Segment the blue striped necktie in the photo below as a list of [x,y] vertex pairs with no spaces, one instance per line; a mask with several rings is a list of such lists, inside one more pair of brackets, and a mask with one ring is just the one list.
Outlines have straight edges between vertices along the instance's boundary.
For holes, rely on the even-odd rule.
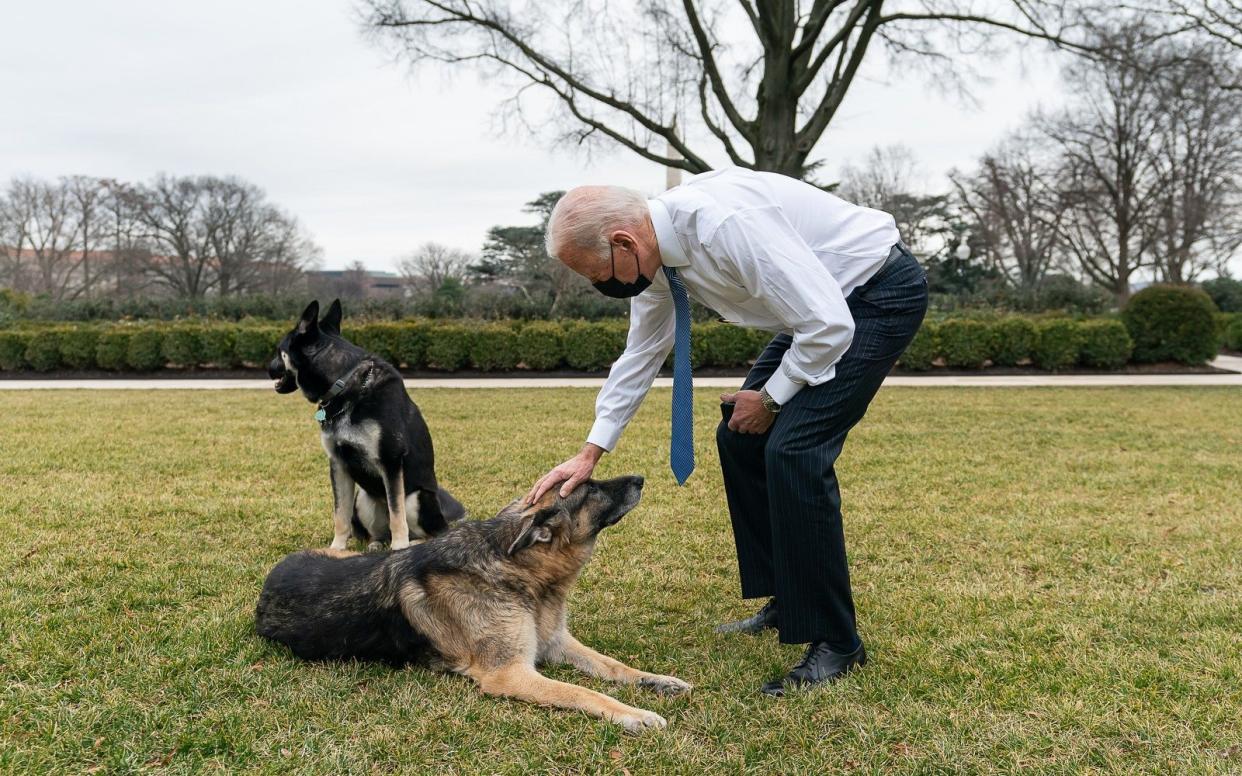
[[668,280],[675,311],[674,370],[671,415],[671,434],[670,465],[679,485],[683,485],[694,469],[693,424],[693,393],[691,369],[690,313],[689,300],[685,285],[674,268],[664,266],[663,270]]

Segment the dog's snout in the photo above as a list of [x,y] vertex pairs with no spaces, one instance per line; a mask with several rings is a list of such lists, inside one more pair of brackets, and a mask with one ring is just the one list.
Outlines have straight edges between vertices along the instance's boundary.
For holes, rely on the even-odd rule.
[[282,359],[278,352],[269,363],[267,368],[268,374],[271,379],[278,379],[284,376],[286,370]]

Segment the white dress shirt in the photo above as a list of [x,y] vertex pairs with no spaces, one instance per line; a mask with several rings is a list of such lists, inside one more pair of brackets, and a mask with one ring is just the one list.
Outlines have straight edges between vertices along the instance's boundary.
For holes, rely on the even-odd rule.
[[[823,384],[834,376],[836,364],[852,342],[854,322],[844,297],[878,271],[899,237],[892,215],[852,204],[811,185],[783,175],[728,168],[698,175],[648,202],[663,265],[676,269],[691,296],[733,324],[791,334],[793,343],[765,387],[776,402],[786,404],[803,386]],[[613,366],[596,402],[596,419],[587,441],[610,451],[641,404],[674,342],[674,310],[667,279],[662,271],[656,273],[650,287],[631,300],[630,326],[625,351]]]

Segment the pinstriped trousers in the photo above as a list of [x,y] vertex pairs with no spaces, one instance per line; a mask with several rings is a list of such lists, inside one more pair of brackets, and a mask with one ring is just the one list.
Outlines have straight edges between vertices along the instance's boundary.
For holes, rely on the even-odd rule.
[[[853,291],[846,300],[856,325],[851,345],[836,365],[835,376],[827,382],[801,389],[782,409],[769,431],[761,435],[736,433],[727,427],[731,404],[721,408],[725,418],[718,428],[717,439],[737,553],[743,598],[777,597],[779,641],[789,644],[826,640],[842,651],[850,651],[859,643],[845,548],[840,493],[834,466],[850,430],[862,417],[884,379],[921,324],[927,305],[926,273],[905,248],[897,245],[887,265],[873,278]],[[783,333],[772,340],[748,374],[743,389],[758,390],[777,369],[792,340]]]

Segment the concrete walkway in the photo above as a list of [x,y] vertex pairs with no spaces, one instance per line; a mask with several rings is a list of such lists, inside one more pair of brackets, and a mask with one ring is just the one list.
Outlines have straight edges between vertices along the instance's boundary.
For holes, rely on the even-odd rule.
[[[1242,357],[1220,356],[1211,364],[1217,368],[1231,370],[1232,374],[1179,374],[1157,375],[1109,374],[1096,375],[944,376],[891,376],[885,382],[885,386],[960,387],[1086,387],[1131,386],[1242,386]],[[79,389],[140,390],[165,389],[186,390],[271,389],[273,383],[267,379],[122,379],[46,380],[31,379],[0,380],[0,390]],[[447,378],[406,379],[407,386],[412,389],[443,388],[500,388],[601,387],[604,377],[574,378]],[[703,388],[735,388],[740,385],[742,377],[700,377],[695,379],[695,386]],[[671,387],[672,378],[656,378],[655,387]]]

